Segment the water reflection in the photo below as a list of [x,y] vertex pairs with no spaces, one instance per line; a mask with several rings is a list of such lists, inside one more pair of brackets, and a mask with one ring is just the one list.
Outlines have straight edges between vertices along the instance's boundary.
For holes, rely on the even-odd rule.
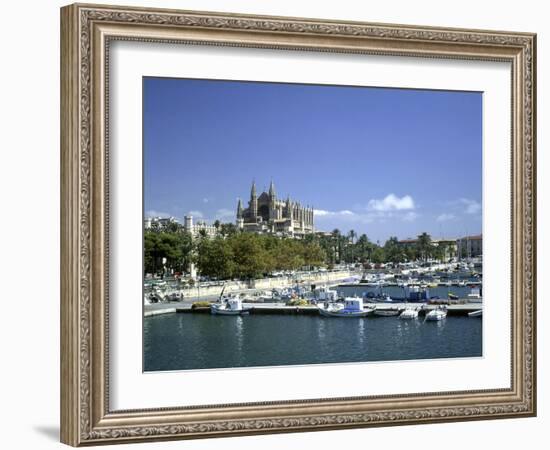
[[383,361],[481,356],[482,321],[469,319],[465,317],[449,317],[442,321],[401,320],[396,317],[378,318],[331,319],[314,316],[272,316],[264,315],[222,317],[200,314],[174,314],[144,318],[144,366],[146,371],[163,370],[244,367],[368,361]]
[[363,318],[359,318],[358,325],[358,333],[359,343],[362,347],[364,345],[365,337],[365,333],[366,319]]
[[244,363],[243,362],[243,358],[244,352],[243,353],[244,331],[244,321],[242,316],[231,317],[235,320],[234,326],[235,324],[236,345],[236,349],[238,357],[240,364]]

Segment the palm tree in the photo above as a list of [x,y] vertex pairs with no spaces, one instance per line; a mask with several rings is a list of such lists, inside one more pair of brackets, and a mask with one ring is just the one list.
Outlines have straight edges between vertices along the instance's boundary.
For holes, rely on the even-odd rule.
[[335,262],[339,262],[339,261],[341,257],[341,234],[339,229],[335,228],[332,232],[333,243],[334,253],[334,258]]
[[351,241],[351,262],[354,262],[354,241],[357,235],[355,231],[352,229],[348,232],[348,236],[350,243]]
[[422,234],[418,236],[418,239],[416,244],[419,252],[422,258],[426,261],[430,255],[432,251],[432,246],[431,239],[430,235],[425,232],[422,233]]

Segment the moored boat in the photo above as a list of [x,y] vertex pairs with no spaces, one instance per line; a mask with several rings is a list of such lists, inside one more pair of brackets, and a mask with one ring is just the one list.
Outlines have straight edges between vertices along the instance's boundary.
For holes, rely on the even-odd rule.
[[396,307],[384,308],[377,307],[376,309],[375,307],[373,314],[377,316],[384,317],[389,317],[396,316],[400,314],[400,310]]
[[425,319],[427,321],[440,321],[446,318],[447,314],[447,312],[446,308],[440,307],[437,308],[432,310],[427,313]]
[[216,315],[239,315],[248,314],[251,308],[243,308],[242,301],[239,297],[230,297],[228,298],[223,298],[221,303],[215,303],[211,305],[211,314]]
[[406,307],[399,316],[400,319],[414,319],[418,318],[419,311],[418,308],[416,308]]
[[319,311],[322,316],[329,317],[365,317],[370,314],[373,310],[372,308],[364,308],[362,298],[345,298],[343,304],[339,303],[330,303],[326,306],[322,305],[318,306]]
[[483,313],[483,310],[479,310],[471,312],[468,313],[468,317],[475,318],[481,318]]

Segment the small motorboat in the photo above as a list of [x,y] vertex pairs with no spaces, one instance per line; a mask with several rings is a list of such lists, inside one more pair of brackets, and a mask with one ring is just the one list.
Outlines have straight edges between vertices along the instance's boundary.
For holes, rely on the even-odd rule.
[[365,317],[373,311],[373,308],[364,308],[362,298],[345,298],[343,303],[330,303],[327,305],[318,305],[318,308],[321,315],[327,317],[343,317],[347,318],[354,317]]
[[249,314],[250,308],[243,308],[242,301],[239,297],[227,297],[221,299],[221,303],[213,303],[210,308],[211,314],[216,315],[240,315]]
[[382,317],[387,317],[398,316],[400,313],[399,307],[398,309],[397,307],[383,308],[378,307],[374,309],[374,315]]
[[452,293],[448,293],[448,298],[451,300],[457,300],[459,299],[458,295]]
[[438,307],[438,308],[432,310],[427,313],[425,319],[427,321],[440,321],[446,318],[447,314],[447,309],[442,307]]
[[479,310],[471,312],[468,313],[468,317],[473,318],[481,318],[483,313],[483,310]]
[[160,303],[166,301],[166,297],[164,293],[160,290],[156,288],[153,288],[152,292],[150,293],[148,298],[149,298],[150,303]]
[[400,319],[414,319],[418,318],[419,311],[418,308],[414,308],[408,307],[407,308],[403,310],[401,314],[399,316]]
[[170,294],[169,294],[165,297],[165,301],[172,302],[179,302],[183,300],[183,294],[180,292],[174,292]]

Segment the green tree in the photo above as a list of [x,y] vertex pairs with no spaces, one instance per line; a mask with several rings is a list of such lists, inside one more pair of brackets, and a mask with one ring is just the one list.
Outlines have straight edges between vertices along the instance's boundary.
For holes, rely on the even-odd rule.
[[237,233],[239,231],[238,230],[235,224],[231,223],[222,223],[221,225],[220,223],[219,233],[220,233],[222,237],[229,237]]
[[383,248],[377,246],[372,252],[371,257],[372,262],[376,264],[384,263],[386,261],[386,257]]
[[418,236],[417,242],[416,244],[417,250],[421,258],[425,261],[430,257],[432,253],[433,247],[430,235],[425,232]]
[[179,223],[175,222],[168,222],[165,226],[163,230],[164,232],[171,233],[176,233],[180,231],[181,230],[181,226]]
[[355,239],[357,236],[356,232],[352,229],[348,232],[348,240],[349,238],[348,245],[349,252],[348,257],[348,262],[354,262],[355,260],[354,250],[355,244]]
[[326,258],[326,254],[323,248],[316,242],[311,242],[309,243],[303,243],[303,255],[304,265],[312,267],[319,267],[325,265]]
[[232,277],[234,269],[234,256],[231,247],[227,241],[220,237],[213,239],[201,239],[197,246],[196,259],[197,266],[201,274],[212,278],[221,279],[227,279]]
[[400,245],[397,237],[390,237],[386,242],[384,246],[384,250],[386,261],[396,263],[402,262],[406,259],[406,255],[403,249]]
[[256,278],[262,275],[266,272],[266,253],[261,245],[257,235],[250,233],[241,233],[232,235],[228,240],[234,256],[235,269],[235,275],[240,278],[247,279]]
[[369,260],[370,248],[371,246],[368,238],[366,234],[361,234],[358,239],[356,245],[356,250],[357,256],[361,262],[365,262]]
[[342,256],[342,237],[341,233],[339,229],[335,228],[332,232],[332,237],[334,252],[334,262],[336,263],[340,263]]
[[162,259],[166,258],[166,269],[181,272],[185,271],[190,263],[193,249],[193,243],[190,234],[182,231],[174,232],[169,232],[148,230],[144,234],[144,269],[145,273],[157,273],[163,269]]

